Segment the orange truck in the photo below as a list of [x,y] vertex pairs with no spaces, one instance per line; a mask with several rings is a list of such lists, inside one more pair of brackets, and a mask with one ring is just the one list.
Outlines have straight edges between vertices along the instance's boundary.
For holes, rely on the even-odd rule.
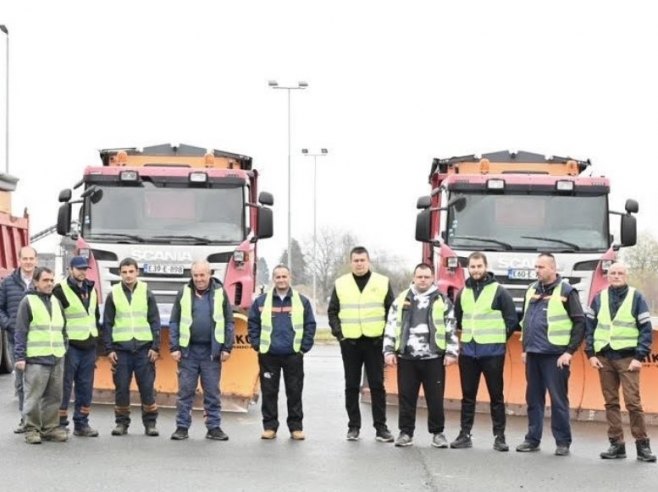
[[[489,267],[498,282],[510,292],[520,315],[526,290],[536,277],[534,263],[539,252],[550,252],[555,255],[560,275],[578,290],[582,305],[587,305],[598,292],[607,285],[605,273],[620,248],[636,244],[636,213],[639,207],[636,201],[627,199],[624,212],[610,211],[608,201],[611,186],[607,178],[593,175],[590,161],[540,155],[535,153],[502,151],[477,156],[473,155],[433,160],[429,176],[430,194],[419,198],[417,204],[416,239],[422,243],[422,261],[435,266],[437,286],[452,299],[464,285],[468,255],[475,251],[483,251],[487,255]],[[596,371],[590,368],[582,349],[573,358],[570,382],[570,402],[574,414],[586,419],[600,417],[603,405]],[[505,389],[508,412],[525,413],[525,376],[518,333],[510,339],[505,372]],[[658,348],[654,342],[653,353],[644,363],[643,383],[646,387],[645,395],[656,394],[648,387],[658,381]],[[446,400],[458,406],[461,396],[458,367],[452,365],[447,374]],[[388,368],[387,393],[397,395],[395,374]],[[658,396],[645,400],[645,410],[658,415]],[[614,235],[610,215],[620,215],[618,240]],[[478,401],[489,401],[485,386],[481,383]]]
[[[11,193],[15,190],[18,179],[7,174],[0,174],[0,281],[18,267],[19,250],[29,242],[29,218],[25,210],[23,217],[14,217],[11,212]],[[7,333],[3,331],[0,337],[0,373],[9,373],[13,369],[10,365],[10,357],[8,351]]]
[[[156,370],[157,401],[161,405],[174,407],[177,391],[177,366],[169,354],[167,325],[176,294],[190,279],[190,268],[193,261],[208,260],[215,276],[222,281],[233,306],[235,319],[235,341],[232,357],[223,365],[221,387],[223,410],[244,411],[258,396],[258,366],[256,354],[249,345],[247,335],[247,313],[255,294],[258,242],[273,235],[272,208],[273,196],[266,192],[258,192],[258,172],[252,168],[252,158],[243,155],[191,146],[162,144],[141,149],[133,148],[106,149],[99,151],[102,165],[85,168],[81,181],[74,187],[80,189],[79,198],[73,199],[73,191],[67,188],[60,193],[57,231],[62,237],[65,266],[72,254],[88,257],[91,278],[97,283],[99,299],[104,299],[114,283],[120,282],[118,266],[122,258],[131,257],[138,261],[141,280],[145,281],[156,297],[163,325],[161,354]],[[112,403],[114,386],[109,362],[101,356],[95,380],[94,401]]]

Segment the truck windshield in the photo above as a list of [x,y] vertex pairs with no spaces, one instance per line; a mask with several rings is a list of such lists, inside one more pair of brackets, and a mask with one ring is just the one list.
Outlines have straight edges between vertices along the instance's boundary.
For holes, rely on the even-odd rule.
[[609,246],[607,195],[589,196],[574,196],[543,194],[500,194],[464,193],[452,193],[450,198],[463,196],[467,199],[464,208],[458,211],[456,207],[451,207],[448,213],[447,243],[454,248],[493,250],[565,251],[606,251]]
[[245,237],[244,191],[242,186],[207,188],[161,187],[145,181],[142,186],[127,186],[97,185],[103,192],[102,199],[94,205],[88,200],[82,213],[82,233],[86,238],[91,239],[130,242],[176,242],[192,244],[223,243],[240,243]]

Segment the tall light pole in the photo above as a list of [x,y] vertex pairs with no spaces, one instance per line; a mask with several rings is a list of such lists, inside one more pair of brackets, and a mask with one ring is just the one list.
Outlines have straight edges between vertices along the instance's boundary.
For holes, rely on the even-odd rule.
[[6,150],[5,157],[5,173],[9,173],[9,33],[8,29],[6,25],[0,25],[0,29],[6,36],[6,107],[5,111],[6,115],[5,150]]
[[314,166],[313,175],[313,259],[314,265],[312,271],[313,293],[313,297],[317,310],[316,272],[317,258],[317,158],[326,156],[329,151],[325,148],[321,148],[319,153],[309,153],[308,148],[302,148],[302,154],[306,157],[313,157]]
[[292,255],[291,248],[292,241],[291,230],[291,91],[296,90],[302,90],[308,88],[308,83],[303,81],[299,81],[297,86],[280,86],[277,81],[272,80],[268,81],[269,88],[287,90],[287,99],[288,111],[287,115],[288,127],[288,168],[287,172],[288,176],[288,196],[287,245],[287,264],[288,268],[292,273],[292,266],[291,259]]

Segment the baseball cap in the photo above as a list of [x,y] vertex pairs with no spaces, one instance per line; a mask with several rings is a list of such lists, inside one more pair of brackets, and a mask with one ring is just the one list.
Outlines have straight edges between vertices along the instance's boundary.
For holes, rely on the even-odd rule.
[[76,256],[71,259],[70,263],[70,267],[72,268],[85,269],[89,268],[88,262],[86,257],[80,256]]

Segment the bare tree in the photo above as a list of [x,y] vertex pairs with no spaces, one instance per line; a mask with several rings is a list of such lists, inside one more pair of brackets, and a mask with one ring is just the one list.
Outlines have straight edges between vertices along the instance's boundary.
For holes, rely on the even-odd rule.
[[652,313],[656,313],[658,306],[658,242],[654,236],[648,233],[644,233],[639,236],[636,246],[623,250],[622,259],[627,264],[629,271],[629,284],[635,287],[642,292],[647,299]]

